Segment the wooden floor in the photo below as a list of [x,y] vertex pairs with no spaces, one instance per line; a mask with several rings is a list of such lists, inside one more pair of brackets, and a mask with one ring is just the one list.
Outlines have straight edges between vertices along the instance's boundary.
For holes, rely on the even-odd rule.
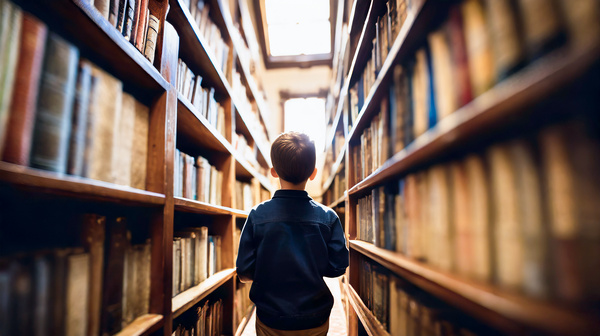
[[[347,336],[346,319],[343,306],[341,300],[341,295],[340,280],[337,278],[324,278],[334,297],[334,304],[330,318],[330,324],[328,336]],[[254,312],[245,329],[242,334],[242,336],[256,336],[255,327],[256,312]]]

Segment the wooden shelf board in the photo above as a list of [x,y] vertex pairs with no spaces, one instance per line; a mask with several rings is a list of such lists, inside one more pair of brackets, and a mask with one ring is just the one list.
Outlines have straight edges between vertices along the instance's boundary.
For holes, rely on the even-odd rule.
[[[104,18],[89,1],[78,0],[31,1],[21,0],[16,1],[26,10],[30,11],[47,23],[52,31],[58,32],[77,46],[82,56],[105,69],[124,83],[126,87],[132,88],[135,96],[139,99],[146,97],[155,97],[168,89],[169,85],[159,72],[132,44],[125,40],[121,33]],[[145,101],[146,105],[151,102]]]
[[[600,40],[588,48],[578,50],[560,49],[548,55],[527,67],[518,73],[503,81],[471,102],[440,121],[433,127],[387,161],[379,168],[365,179],[350,188],[349,194],[352,195],[363,192],[412,168],[427,161],[452,148],[458,143],[475,139],[483,132],[488,131],[516,117],[523,121],[524,108],[550,97],[567,84],[584,74],[598,59],[600,52]],[[534,120],[530,116],[527,121]]]
[[243,122],[250,135],[254,140],[255,144],[258,148],[259,152],[263,157],[265,161],[271,167],[270,155],[270,151],[266,148],[264,144],[256,140],[261,138],[256,136],[257,132],[262,132],[262,130],[258,130],[250,126],[251,124],[249,123],[251,116],[250,117],[251,111],[246,111],[239,108],[241,106],[239,102],[239,98],[232,96],[232,100],[236,107],[236,111]]
[[218,215],[234,215],[242,217],[247,216],[248,212],[223,206],[210,204],[211,203],[202,202],[181,197],[174,197],[175,210],[178,211],[191,212],[203,214]]
[[156,314],[145,314],[138,317],[130,324],[114,335],[117,336],[137,336],[148,335],[162,327],[163,321],[163,316]]
[[383,327],[373,314],[366,306],[355,290],[349,283],[344,286],[347,296],[349,302],[351,306],[354,310],[369,336],[391,336]]
[[230,153],[230,145],[223,135],[219,133],[215,127],[211,125],[207,119],[193,106],[189,100],[178,92],[178,111],[177,115],[178,119],[177,126],[179,131],[194,139],[195,142],[204,147],[223,153]]
[[324,191],[328,189],[331,185],[332,184],[345,157],[345,152],[347,148],[347,142],[346,142],[338,154],[336,158],[336,160],[332,166],[331,172],[325,183],[323,185],[322,190]]
[[215,58],[204,36],[201,35],[200,31],[191,15],[188,8],[182,2],[182,0],[169,0],[171,7],[167,17],[169,22],[171,22],[179,34],[180,40],[180,56],[186,63],[194,73],[203,77],[203,83],[207,82],[213,87],[219,96],[230,96],[231,91],[228,87],[228,83],[226,78],[221,69],[216,66]]
[[[427,25],[423,17],[432,16],[424,9],[432,10],[431,6],[425,8],[425,5],[432,1],[424,0],[417,4],[417,6],[413,11],[408,13],[407,17],[398,34],[379,72],[373,85],[370,89],[359,114],[349,133],[347,138],[349,143],[361,135],[358,132],[363,130],[370,122],[373,113],[376,113],[380,107],[378,103],[382,95],[386,93],[387,86],[383,84],[393,75],[394,65],[399,56],[407,52],[409,48],[407,41],[414,40],[417,34],[423,30],[422,26]],[[352,78],[361,75],[354,72],[354,68],[352,67],[347,80],[348,84]],[[357,61],[358,54],[355,54],[355,58],[353,62]]]
[[161,194],[86,178],[56,173],[22,166],[4,162],[0,162],[0,181],[40,193],[61,195],[73,198],[112,203],[123,203],[135,205],[150,206],[157,206],[165,204],[165,196]]
[[336,200],[330,204],[329,203],[328,207],[333,208],[334,208],[341,205],[342,206],[344,206],[345,205],[346,195],[344,195]]
[[235,272],[235,269],[231,268],[216,273],[212,276],[201,283],[183,292],[172,298],[172,310],[173,318],[176,318],[188,309],[199,302],[234,276]]
[[524,327],[531,328],[553,334],[578,335],[598,334],[600,330],[598,319],[592,314],[561,306],[555,303],[547,302],[512,294],[490,285],[482,284],[460,278],[452,274],[436,270],[425,264],[406,257],[396,252],[379,248],[369,243],[356,240],[350,240],[350,248],[370,258],[419,287],[482,320],[495,328],[511,333],[521,332]]
[[[358,72],[357,64],[360,60],[359,56],[365,53],[366,45],[372,42],[367,40],[366,36],[368,29],[372,29],[369,24],[371,21],[371,17],[376,15],[373,12],[373,4],[372,0],[368,6],[368,10],[367,15],[362,27],[361,32],[356,49],[353,54],[348,73],[346,77],[344,88],[348,91],[350,87],[350,83],[353,83],[353,79],[360,75]],[[362,74],[362,67],[361,72]]]

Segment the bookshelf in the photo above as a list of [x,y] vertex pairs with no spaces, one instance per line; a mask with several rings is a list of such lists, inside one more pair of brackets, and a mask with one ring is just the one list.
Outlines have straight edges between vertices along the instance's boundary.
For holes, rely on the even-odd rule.
[[[432,35],[444,30],[462,6],[477,4],[489,5],[489,1],[394,1],[407,6],[408,10],[382,51],[383,40],[379,26],[388,13],[386,2],[356,0],[341,2],[338,17],[346,34],[336,46],[333,68],[343,73],[333,78],[329,95],[330,120],[345,119],[343,164],[337,156],[325,163],[322,189],[324,202],[344,216],[350,251],[350,268],[344,279],[350,335],[393,335],[386,323],[393,319],[405,321],[403,315],[389,316],[383,325],[377,318],[378,314],[387,314],[392,305],[389,301],[392,289],[385,289],[392,277],[400,279],[417,293],[417,307],[425,296],[423,311],[433,315],[416,316],[417,325],[428,328],[437,311],[453,310],[462,314],[464,322],[450,320],[456,333],[463,327],[471,334],[519,334],[594,335],[599,329],[596,299],[566,299],[553,289],[541,297],[502,283],[507,275],[500,269],[492,268],[494,275],[486,280],[477,279],[462,272],[456,259],[448,266],[440,262],[435,247],[423,245],[422,255],[415,254],[413,236],[397,236],[392,240],[401,245],[388,247],[384,235],[393,235],[427,234],[443,245],[446,238],[452,245],[456,236],[442,236],[444,231],[419,231],[424,230],[447,230],[441,224],[454,229],[461,217],[453,217],[443,222],[437,217],[410,217],[408,201],[427,212],[441,212],[457,216],[452,205],[435,202],[420,190],[418,205],[402,184],[412,178],[427,178],[427,188],[435,188],[429,177],[438,169],[455,169],[456,162],[474,154],[484,159],[486,168],[498,173],[488,160],[491,151],[508,143],[531,146],[536,159],[533,173],[543,186],[549,179],[539,165],[546,160],[539,152],[544,141],[539,136],[574,123],[586,124],[589,130],[582,136],[597,139],[598,123],[592,112],[599,105],[594,90],[598,85],[600,39],[593,25],[578,30],[564,20],[554,43],[533,56],[530,52],[534,47],[523,41],[523,53],[519,66],[467,101],[456,105],[449,115],[440,116],[423,131],[408,140],[398,149],[388,137],[394,127],[386,113],[394,113],[395,104],[406,104],[396,95],[402,72],[412,66],[415,54],[432,43]],[[382,287],[365,280],[364,260],[374,264],[386,282]],[[332,183],[342,163],[345,167],[346,189],[342,195],[331,197]],[[383,141],[390,144],[365,143],[367,132],[376,132],[379,124],[383,124]],[[449,177],[439,189],[417,189],[448,193],[447,201],[452,203],[453,179]],[[443,77],[436,77],[436,50],[425,51],[432,60],[431,88]],[[565,3],[555,11],[562,18],[568,17],[569,4]],[[517,1],[521,7],[510,7],[512,13],[531,8],[525,1]],[[433,90],[429,108],[445,97]],[[467,207],[496,206],[492,197],[489,204],[473,201]],[[452,258],[459,258],[461,252],[450,246]],[[333,135],[328,133],[327,148],[333,147]],[[373,202],[365,215],[365,197]],[[547,249],[543,260],[555,260]],[[489,226],[494,230],[496,218],[489,217]],[[365,163],[366,155],[374,155],[373,162]],[[491,259],[491,268],[503,260]],[[597,15],[597,8],[590,4],[589,10]],[[497,241],[491,236],[491,244],[505,244]],[[418,231],[409,224],[424,226]],[[398,209],[406,216],[399,220]],[[593,148],[597,140],[587,140]],[[401,193],[397,194],[393,186],[399,186]],[[359,95],[357,102],[356,91],[360,81]],[[540,195],[541,202],[551,202]],[[393,197],[390,206],[389,195],[401,195]],[[529,20],[526,15],[518,20]],[[416,109],[412,103],[407,108]]]
[[[0,162],[0,196],[2,200],[0,228],[0,278],[11,281],[13,267],[27,269],[29,260],[51,259],[67,250],[77,256],[90,254],[90,274],[100,275],[99,280],[88,282],[92,288],[104,288],[110,266],[114,229],[119,226],[128,232],[120,239],[131,239],[132,248],[144,246],[148,249],[138,258],[148,258],[147,270],[132,261],[132,270],[140,268],[138,280],[148,282],[146,310],[124,323],[110,333],[120,335],[171,335],[181,322],[188,319],[208,301],[215,314],[221,310],[222,334],[233,335],[241,326],[234,324],[233,314],[248,316],[248,307],[243,307],[243,312],[236,312],[236,290],[239,285],[234,268],[237,249],[236,232],[249,215],[236,200],[234,185],[238,180],[251,185],[253,202],[259,202],[275,190],[264,173],[268,168],[268,125],[265,118],[268,114],[257,85],[247,69],[239,68],[245,63],[236,60],[236,48],[230,37],[233,24],[227,11],[221,11],[221,1],[210,1],[211,17],[229,49],[222,61],[214,52],[214,46],[200,30],[184,1],[148,0],[149,12],[160,19],[153,62],[149,61],[95,6],[87,1],[71,0],[45,2],[17,0],[16,5],[40,19],[49,29],[77,48],[79,55],[122,83],[123,91],[147,108],[148,118],[145,188],[138,188],[81,176],[59,173],[7,162]],[[174,237],[182,238],[200,226],[204,226],[220,247],[214,274],[173,296],[174,266]],[[218,188],[220,198],[215,202],[176,195],[176,150],[192,155],[204,157],[223,176]],[[203,77],[202,86],[214,89],[214,100],[219,103],[222,124],[218,125],[177,89],[180,57],[193,73]],[[90,236],[107,254],[104,260],[97,261],[97,256],[80,236],[89,224],[78,220],[89,213],[106,223],[106,232]],[[253,114],[232,90],[231,69],[237,69],[245,74],[243,83],[257,104],[260,118],[253,119]],[[233,145],[233,136],[235,132],[243,134],[256,149],[253,164]],[[10,332],[24,330],[31,306],[10,314],[17,321],[15,326],[3,324]],[[88,317],[87,321],[100,320],[108,309],[101,295],[95,309],[81,309]],[[47,213],[49,218],[36,221],[36,213]],[[18,219],[22,225],[15,226],[8,224]],[[3,281],[2,296],[9,289]],[[36,230],[37,234],[26,236],[28,230]],[[97,294],[91,294],[90,301],[98,299]],[[127,293],[122,295],[116,298],[119,303]],[[262,123],[260,128],[254,127],[257,122]]]

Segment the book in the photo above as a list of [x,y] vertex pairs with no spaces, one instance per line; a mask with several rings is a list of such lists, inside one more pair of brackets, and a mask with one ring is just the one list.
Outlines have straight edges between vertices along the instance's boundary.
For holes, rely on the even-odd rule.
[[513,74],[523,66],[524,60],[523,42],[520,37],[516,9],[510,0],[485,0],[484,7],[486,10],[486,16],[489,20],[490,34],[490,38],[493,43],[492,45],[497,79],[501,80]]
[[89,117],[90,122],[88,131],[93,141],[90,145],[87,166],[87,177],[94,179],[113,183],[115,180],[115,175],[113,170],[115,157],[118,154],[114,152],[115,147],[119,145],[116,141],[118,138],[118,132],[120,120],[122,101],[122,82],[97,67],[92,67],[92,75],[96,81],[94,89],[91,93],[89,113]]
[[436,110],[438,113],[438,119],[441,119],[449,115],[457,109],[458,105],[458,95],[455,94],[457,87],[457,78],[454,73],[454,66],[450,45],[454,50],[455,46],[451,44],[451,33],[449,27],[451,23],[447,22],[437,30],[428,35],[429,46],[431,51],[434,83],[436,94]]
[[149,125],[149,108],[140,102],[136,100],[134,102],[134,114],[133,135],[131,151],[131,167],[130,171],[131,175],[130,180],[131,187],[143,190],[146,190],[146,179],[148,147]]
[[576,2],[565,0],[560,0],[558,3],[560,7],[560,11],[564,17],[565,24],[567,28],[568,40],[569,45],[576,48],[589,47],[600,35],[600,11],[595,0],[581,0]]
[[472,219],[469,214],[470,208],[475,201],[470,197],[466,165],[464,161],[457,161],[450,164],[450,170],[452,189],[451,201],[453,221],[455,230],[455,237],[453,249],[455,252],[455,269],[457,273],[468,277],[472,276],[474,266],[473,236]]
[[39,94],[38,103],[30,161],[33,167],[52,171],[65,174],[67,166],[69,139],[78,60],[78,50],[73,46],[54,33],[49,33],[47,43]]
[[115,138],[113,144],[113,159],[111,169],[113,173],[113,182],[117,184],[129,186],[131,183],[133,159],[132,155],[135,118],[136,111],[135,110],[135,99],[130,95],[123,92],[121,96],[121,112],[117,120],[118,127],[115,132]]
[[554,49],[565,43],[565,35],[557,3],[549,1],[531,0],[519,0],[517,2],[522,22],[522,28],[524,44],[528,60],[531,61],[536,59]]
[[127,225],[126,218],[122,217],[118,217],[108,223],[106,231],[107,243],[103,281],[102,299],[101,330],[101,335],[112,335],[121,330],[121,324],[123,317],[123,304],[122,299],[124,295],[124,287],[125,257],[128,241]]
[[[465,105],[471,101],[473,97],[472,92],[472,85],[468,65],[468,55],[466,49],[464,22],[464,18],[460,6],[451,6],[448,13],[449,17],[446,26],[447,32],[451,47],[452,63],[451,69],[455,80],[454,90],[456,106],[461,107]],[[436,88],[436,97],[440,95],[439,89]]]
[[96,8],[105,19],[109,20],[110,16],[110,5],[111,1],[109,0],[93,0],[94,5]]
[[[45,50],[47,31],[46,25],[30,14],[24,12],[22,16],[21,30],[16,73],[21,75],[15,76],[13,92],[9,109],[10,115],[7,122],[6,133],[4,140],[4,148],[0,148],[3,160],[9,162],[25,166],[29,165],[32,136],[36,111],[36,105],[39,89],[39,83],[42,71],[42,67]],[[8,93],[11,89],[3,90],[3,95]],[[11,67],[6,67],[4,71],[9,71]],[[3,53],[9,50],[2,47]],[[0,125],[0,137],[3,132]],[[6,112],[2,110],[1,115]]]
[[412,114],[414,119],[413,126],[414,137],[417,137],[424,133],[429,127],[429,119],[430,115],[428,107],[429,93],[429,76],[427,62],[427,53],[423,47],[416,52],[414,72],[412,78],[412,92],[413,110]]
[[108,19],[111,24],[115,27],[117,26],[117,22],[119,15],[119,5],[120,1],[118,0],[108,0],[109,2],[109,10]]
[[172,296],[174,297],[180,293],[181,271],[182,252],[181,249],[181,237],[173,237],[173,268],[172,291]]
[[102,283],[104,267],[104,249],[106,226],[106,217],[94,214],[84,214],[82,220],[82,236],[81,238],[85,251],[88,255],[89,263],[89,286],[87,296],[89,304],[84,310],[87,314],[87,335],[98,335],[100,331],[100,319],[102,304]]
[[90,258],[89,254],[83,253],[74,253],[67,257],[67,263],[65,279],[66,281],[65,321],[65,335],[70,336],[77,336],[86,334],[88,331],[88,321],[90,274]]
[[72,119],[71,124],[71,134],[70,139],[68,164],[67,173],[82,176],[84,172],[85,146],[87,134],[89,104],[92,76],[91,71],[92,66],[88,61],[81,60],[79,65]]
[[154,62],[155,52],[157,40],[159,32],[160,22],[159,18],[155,15],[151,11],[148,17],[148,24],[144,49],[144,56],[152,63]]

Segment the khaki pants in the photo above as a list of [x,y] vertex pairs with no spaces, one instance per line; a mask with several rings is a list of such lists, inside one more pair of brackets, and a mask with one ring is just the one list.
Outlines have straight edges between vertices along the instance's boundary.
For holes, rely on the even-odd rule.
[[321,326],[315,328],[303,330],[281,330],[273,329],[265,325],[256,317],[256,332],[257,336],[326,336],[328,332],[329,326],[329,319]]

